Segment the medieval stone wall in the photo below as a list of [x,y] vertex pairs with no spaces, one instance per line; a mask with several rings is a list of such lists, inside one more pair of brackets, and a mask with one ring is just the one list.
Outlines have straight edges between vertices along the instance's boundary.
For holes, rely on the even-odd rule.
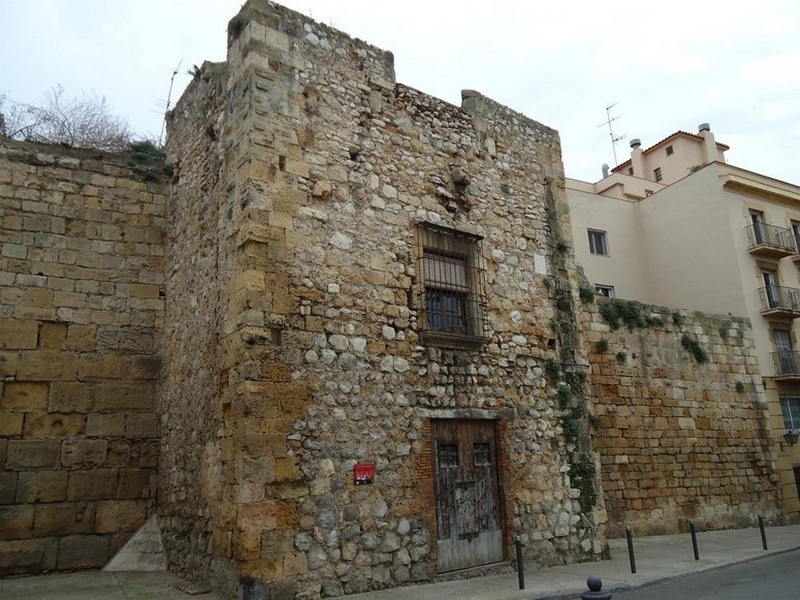
[[[166,370],[165,410],[177,416],[190,401],[178,392],[198,390],[197,401],[220,419],[211,437],[170,418],[164,420],[170,453],[185,452],[171,465],[198,464],[191,454],[209,456],[195,478],[164,474],[164,492],[175,518],[164,524],[177,567],[187,569],[192,555],[235,565],[234,580],[246,597],[327,597],[437,578],[435,488],[432,476],[432,419],[487,419],[497,422],[505,555],[509,559],[511,536],[522,534],[528,556],[546,564],[590,559],[603,553],[603,510],[572,481],[571,449],[575,443],[565,438],[555,383],[543,376],[546,361],[586,363],[574,338],[562,353],[551,325],[557,311],[547,278],[561,281],[562,319],[568,321],[574,293],[569,291],[574,266],[560,236],[568,235],[558,133],[474,92],[465,93],[462,109],[395,83],[392,55],[269,2],[252,1],[230,23],[223,106],[209,119],[219,142],[204,155],[197,152],[186,121],[172,124],[170,152],[179,163],[174,199],[194,213],[180,217],[181,232],[188,232],[181,268],[185,275],[218,290],[218,359],[209,351],[211,315],[201,315],[199,329],[175,325],[164,350],[170,358],[191,347],[196,330],[201,340],[194,369]],[[467,349],[442,348],[422,341],[419,226],[426,222],[482,236],[488,324],[486,343]],[[190,499],[215,498],[221,515],[208,521],[212,544],[206,545],[206,527],[175,510],[181,488]],[[354,463],[374,462],[377,482],[370,486],[354,486]],[[215,152],[221,159],[219,182],[206,187],[199,168]],[[179,103],[177,112],[199,113],[189,105],[213,104],[211,90]],[[217,244],[220,270],[188,257],[213,255],[203,240]],[[187,290],[174,266],[169,274],[168,313],[173,291]],[[216,210],[218,232],[202,232],[214,220],[199,213]],[[187,407],[190,423],[202,408]],[[584,490],[594,487],[591,469]]]
[[129,169],[127,157],[1,140],[0,145],[0,495],[0,574],[102,567],[155,509],[159,427],[154,403],[160,364],[156,352],[158,332],[163,323],[162,277],[165,185],[149,182]]
[[220,313],[221,288],[232,272],[228,257],[221,256],[219,228],[227,197],[221,182],[221,160],[218,136],[222,99],[222,67],[208,63],[203,66],[203,76],[195,79],[169,116],[168,148],[182,150],[169,158],[175,171],[167,212],[165,275],[166,316],[162,348],[163,364],[159,401],[162,423],[159,514],[165,550],[170,562],[194,578],[215,580],[222,588],[229,569],[224,568],[225,553],[218,551],[215,559],[211,552],[214,523],[219,534],[212,544],[217,549],[229,547],[231,542],[232,518],[221,496],[223,491],[222,478],[235,476],[220,472],[220,458],[225,449],[217,442],[222,422],[222,404],[217,400],[222,368],[220,350],[224,335]]
[[[622,536],[626,526],[641,535],[684,532],[692,519],[701,530],[753,525],[759,513],[776,522],[780,514],[774,450],[769,443],[764,392],[748,320],[643,306],[633,302],[612,300],[600,303],[600,311],[612,306],[623,307],[616,331],[592,304],[584,314],[584,329],[592,367],[590,382],[597,424],[593,439],[602,461],[602,486],[609,518],[609,535]],[[624,318],[640,325],[626,326]]]

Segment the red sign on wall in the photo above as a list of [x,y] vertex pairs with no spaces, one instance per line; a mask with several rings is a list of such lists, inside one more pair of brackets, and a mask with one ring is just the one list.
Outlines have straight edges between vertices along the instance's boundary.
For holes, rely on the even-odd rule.
[[356,485],[370,484],[374,483],[375,473],[375,465],[372,463],[358,463],[354,465],[354,481]]

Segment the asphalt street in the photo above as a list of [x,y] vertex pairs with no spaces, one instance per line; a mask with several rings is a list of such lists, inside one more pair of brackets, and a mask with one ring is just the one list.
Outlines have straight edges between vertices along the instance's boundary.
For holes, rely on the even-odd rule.
[[677,598],[685,600],[795,600],[800,597],[797,581],[800,564],[800,549],[741,564],[720,568],[667,581],[662,583],[625,592],[618,592],[613,595],[614,600],[673,600]]

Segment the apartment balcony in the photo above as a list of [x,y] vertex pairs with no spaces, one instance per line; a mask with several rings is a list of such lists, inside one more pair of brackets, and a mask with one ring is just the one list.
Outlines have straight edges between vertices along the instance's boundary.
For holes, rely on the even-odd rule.
[[775,369],[775,379],[788,380],[800,381],[800,352],[789,350],[780,350],[772,353],[772,356]]
[[759,291],[762,305],[761,314],[767,317],[774,317],[795,318],[800,317],[800,289],[774,285],[760,288]]
[[746,227],[748,238],[748,251],[755,256],[777,259],[797,254],[797,249],[794,236],[791,229],[762,223],[758,224],[753,224]]

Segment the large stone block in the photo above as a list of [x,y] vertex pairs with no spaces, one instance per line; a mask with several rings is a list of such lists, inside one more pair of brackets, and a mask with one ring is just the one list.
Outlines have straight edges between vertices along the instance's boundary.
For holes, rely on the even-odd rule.
[[91,409],[92,401],[90,394],[91,387],[83,382],[53,382],[50,386],[48,405],[48,410],[54,412],[75,412],[82,413],[87,412]]
[[120,499],[142,499],[155,497],[156,489],[155,472],[151,469],[120,469],[116,496]]
[[96,332],[97,326],[94,324],[81,324],[73,323],[68,326],[66,343],[65,347],[70,350],[81,352],[87,352],[95,349],[96,339]]
[[104,439],[68,439],[63,441],[61,448],[61,464],[64,468],[71,469],[76,469],[96,467],[102,466],[106,460],[108,448],[108,442]]
[[18,437],[22,435],[24,417],[23,413],[19,413],[0,411],[0,436],[14,437]]
[[67,491],[68,473],[61,471],[36,471],[19,473],[16,493],[16,502],[24,504],[38,502],[60,502],[66,499]]
[[4,319],[0,319],[0,349],[33,349],[37,347],[39,331],[39,323],[33,320]]
[[95,410],[99,412],[110,412],[120,410],[153,410],[155,406],[155,386],[150,383],[123,385],[104,384],[96,386]]
[[106,469],[108,468],[79,471],[73,471],[69,473],[68,492],[68,499],[74,501],[111,499],[115,498],[118,480],[118,473],[117,469]]
[[62,570],[102,568],[109,559],[109,552],[110,536],[84,535],[75,535],[62,538],[59,543],[57,569]]
[[10,541],[0,541],[0,577],[10,575],[34,573],[55,570],[58,551],[58,540],[54,538],[35,539]]
[[53,302],[54,294],[52,290],[41,288],[30,288],[23,291],[20,300],[16,305],[14,309],[13,316],[19,319],[33,319],[53,321],[56,317],[54,304]]
[[75,502],[73,503],[50,503],[34,505],[35,512],[34,516],[33,533],[35,537],[61,536],[84,533],[94,533],[96,507],[94,503],[88,502]]
[[74,413],[45,413],[43,414],[31,413],[26,414],[23,432],[24,437],[28,439],[41,438],[57,438],[70,437],[81,435],[85,432],[86,418],[86,414]]
[[58,466],[60,441],[56,439],[46,439],[42,440],[9,440],[7,449],[6,468],[15,471],[38,469],[52,470]]
[[39,348],[50,350],[62,350],[66,341],[68,325],[67,323],[51,322],[46,322],[41,324],[39,332]]
[[76,379],[78,360],[75,354],[65,352],[43,351],[23,351],[18,368],[19,378],[23,380],[38,381],[72,381]]
[[16,494],[16,486],[18,474],[16,472],[4,471],[0,471],[0,504],[10,504],[14,503]]
[[34,509],[32,505],[11,505],[9,506],[0,506],[0,540],[24,539],[32,537]]
[[126,413],[89,413],[87,419],[86,435],[90,437],[122,437],[125,432]]
[[145,522],[147,502],[142,500],[109,500],[97,502],[96,526],[95,530],[100,533],[134,532]]
[[6,410],[25,412],[47,411],[47,400],[50,387],[48,383],[18,381],[20,382],[6,382],[3,386],[2,398],[0,401],[0,407]]

